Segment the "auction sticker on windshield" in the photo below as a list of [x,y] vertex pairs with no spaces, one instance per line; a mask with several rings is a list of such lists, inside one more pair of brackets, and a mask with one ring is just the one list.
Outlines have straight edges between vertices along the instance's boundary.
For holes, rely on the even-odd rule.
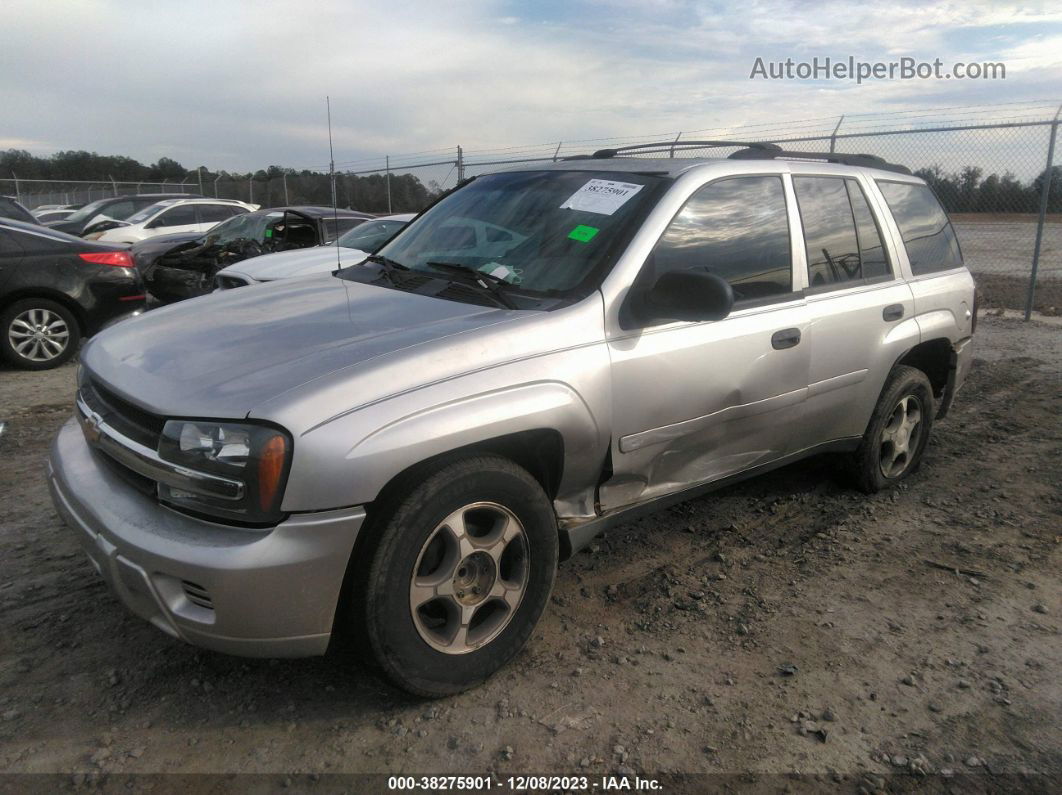
[[600,179],[591,179],[563,203],[560,208],[590,212],[605,215],[612,215],[632,197],[642,189],[643,185]]

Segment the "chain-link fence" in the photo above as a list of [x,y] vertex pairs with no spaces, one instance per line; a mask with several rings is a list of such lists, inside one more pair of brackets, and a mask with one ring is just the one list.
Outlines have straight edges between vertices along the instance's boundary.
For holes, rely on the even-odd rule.
[[13,177],[0,180],[0,194],[14,196],[30,210],[50,205],[83,205],[96,200],[127,194],[143,194],[172,193],[199,194],[199,184],[193,180],[152,182],[128,182],[108,180],[93,181],[24,179]]
[[1040,311],[1057,315],[1062,307],[1062,166],[1056,165],[1055,148],[1062,105],[1042,102],[885,114],[863,114],[785,123],[739,126],[641,136],[556,142],[533,146],[472,150],[455,147],[403,156],[343,163],[350,175],[413,172],[430,185],[446,189],[466,177],[523,164],[531,165],[626,145],[660,142],[662,146],[633,155],[644,157],[726,157],[738,148],[700,148],[683,144],[684,140],[735,140],[778,144],[787,150],[811,153],[868,153],[907,166],[930,183],[953,220],[968,267],[976,274],[982,301],[989,306]]
[[[456,146],[409,154],[337,163],[336,193],[339,206],[379,213],[418,210],[439,193],[467,177],[524,164],[529,166],[625,145],[658,142],[662,145],[637,155],[651,157],[725,157],[737,148],[700,148],[683,144],[692,140],[731,140],[775,143],[788,150],[812,153],[868,153],[908,166],[932,185],[955,224],[966,262],[976,276],[984,305],[1056,313],[1062,308],[1062,166],[1056,166],[1055,148],[1062,105],[1041,102],[879,114],[867,114],[602,139],[587,139],[523,146],[469,150]],[[146,183],[97,182],[80,184],[0,179],[0,193],[16,194],[31,208],[50,203],[65,204],[124,193],[191,192],[271,206],[290,204],[331,205],[331,180],[325,168],[262,178],[239,178],[191,173],[182,182]]]

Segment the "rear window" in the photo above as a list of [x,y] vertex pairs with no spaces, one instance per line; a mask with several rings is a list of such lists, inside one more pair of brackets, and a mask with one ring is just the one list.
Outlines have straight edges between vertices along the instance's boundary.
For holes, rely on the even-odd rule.
[[877,181],[878,186],[884,196],[900,230],[913,273],[919,275],[961,267],[963,263],[958,242],[949,220],[937,199],[926,185],[903,183],[888,181]]

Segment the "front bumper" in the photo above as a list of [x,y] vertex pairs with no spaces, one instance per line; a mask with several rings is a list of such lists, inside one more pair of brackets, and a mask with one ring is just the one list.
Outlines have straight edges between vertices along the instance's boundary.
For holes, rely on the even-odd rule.
[[52,447],[48,463],[48,479],[54,505],[65,522],[75,530],[93,565],[128,609],[169,634],[197,646],[231,654],[260,657],[296,657],[323,654],[328,647],[348,561],[366,514],[361,507],[295,515],[269,530],[246,530],[219,525],[172,511],[128,485],[88,446],[75,419],[65,423]]

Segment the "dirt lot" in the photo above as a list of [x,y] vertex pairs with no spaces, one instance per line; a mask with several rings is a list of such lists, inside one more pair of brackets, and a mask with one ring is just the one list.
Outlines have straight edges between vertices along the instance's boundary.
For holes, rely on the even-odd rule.
[[[1036,217],[1000,214],[958,214],[952,216],[953,224],[960,242],[965,263],[974,274],[989,273],[1016,276],[1027,280],[1030,271],[1036,236]],[[1050,216],[1042,237],[1039,270],[1041,279],[1062,278],[1062,223],[1058,223],[1058,216]]]
[[478,690],[436,702],[418,702],[394,691],[343,654],[305,661],[245,660],[196,651],[128,614],[108,593],[50,506],[42,470],[47,444],[69,411],[74,369],[36,375],[0,369],[0,418],[9,421],[0,456],[0,772],[63,774],[61,778],[6,778],[0,789],[136,785],[130,774],[167,772],[260,773],[260,787],[325,788],[335,772],[498,774],[749,774],[673,783],[668,792],[721,786],[869,791],[915,787],[1057,791],[1062,776],[1062,648],[1060,642],[1062,534],[1061,326],[986,317],[981,323],[976,367],[953,414],[936,428],[924,467],[900,490],[868,498],[834,485],[827,461],[813,460],[614,530],[561,569],[551,606],[527,650],[510,666]]

